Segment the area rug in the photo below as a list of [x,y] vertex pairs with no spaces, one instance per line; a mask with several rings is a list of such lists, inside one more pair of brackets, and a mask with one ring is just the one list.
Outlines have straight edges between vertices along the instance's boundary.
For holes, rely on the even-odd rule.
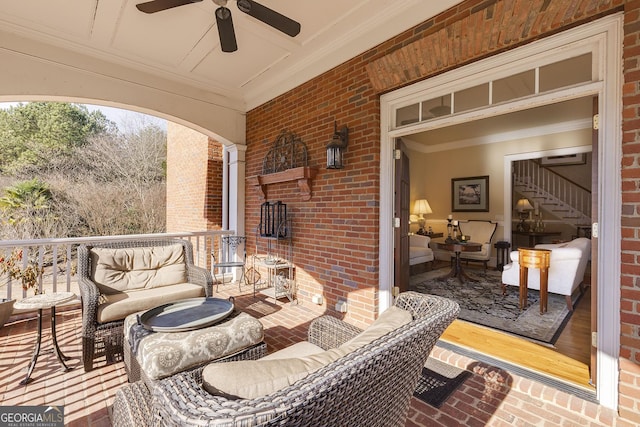
[[504,331],[530,339],[548,345],[553,345],[562,331],[572,313],[567,309],[564,296],[553,294],[548,295],[548,312],[541,315],[539,311],[539,291],[529,289],[527,310],[519,311],[519,293],[516,287],[508,286],[506,296],[502,296],[501,281],[501,272],[493,270],[466,269],[468,275],[479,280],[475,282],[468,281],[462,284],[455,278],[442,280],[438,278],[446,274],[449,270],[449,266],[410,277],[410,290],[446,297],[457,301],[460,306],[459,319]]
[[434,407],[439,408],[448,398],[471,374],[471,372],[455,367],[430,357],[424,367],[414,394],[415,397]]

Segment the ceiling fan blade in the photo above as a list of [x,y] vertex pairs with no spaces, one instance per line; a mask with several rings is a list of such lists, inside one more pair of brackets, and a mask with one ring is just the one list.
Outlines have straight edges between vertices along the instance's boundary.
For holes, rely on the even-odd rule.
[[234,28],[231,15],[231,11],[225,7],[219,7],[215,12],[217,26],[222,50],[224,52],[233,52],[237,50],[237,46]]
[[154,0],[143,3],[137,4],[136,6],[139,11],[146,13],[153,13],[169,9],[176,7],[198,2],[200,2],[203,0]]
[[292,37],[294,37],[299,34],[301,27],[299,23],[275,11],[252,0],[237,0],[237,5],[240,10],[245,13]]

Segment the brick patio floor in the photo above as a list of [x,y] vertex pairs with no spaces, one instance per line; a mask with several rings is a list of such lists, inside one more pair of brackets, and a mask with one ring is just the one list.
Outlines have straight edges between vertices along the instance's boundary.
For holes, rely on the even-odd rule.
[[[32,375],[33,382],[25,386],[18,384],[24,377],[35,343],[37,322],[35,318],[19,320],[6,325],[0,331],[0,393],[3,405],[64,405],[66,426],[110,426],[109,409],[117,389],[127,382],[122,361],[107,365],[104,360],[98,360],[93,371],[85,374],[81,361],[81,310],[76,306],[58,310],[57,324],[59,344],[64,353],[72,358],[68,363],[73,369],[67,373],[62,372],[54,355],[46,350],[51,348],[48,316],[43,321],[43,352]],[[449,397],[439,410],[413,398],[405,426],[630,426],[634,424],[616,417],[615,413],[591,402],[500,368],[437,346],[432,353],[433,357],[474,373]],[[256,299],[243,288],[244,294],[239,293],[235,285],[226,285],[217,296],[235,295],[237,307],[261,319],[265,328],[265,338],[270,352],[305,339],[307,328],[311,320],[323,313],[315,306],[303,306],[281,301],[277,303],[259,294]]]

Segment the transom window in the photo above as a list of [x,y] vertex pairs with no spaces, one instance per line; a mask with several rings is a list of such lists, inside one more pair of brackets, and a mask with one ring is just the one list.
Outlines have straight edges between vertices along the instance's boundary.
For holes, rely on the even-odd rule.
[[446,116],[482,108],[502,103],[510,102],[527,97],[594,81],[592,69],[592,55],[591,52],[537,67],[470,87],[451,92],[434,98],[424,100],[405,106],[396,109],[394,128],[431,120]]

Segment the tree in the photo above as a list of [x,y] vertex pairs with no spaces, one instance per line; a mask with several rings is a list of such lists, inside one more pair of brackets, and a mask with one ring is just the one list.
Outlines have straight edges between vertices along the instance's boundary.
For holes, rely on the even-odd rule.
[[91,136],[106,133],[113,133],[117,127],[99,111],[89,112],[85,106],[74,104],[50,102],[32,102],[11,107],[5,110],[0,110],[0,173],[8,173],[25,176],[35,169],[39,170],[47,167],[51,159],[69,156],[77,148],[86,145]]
[[152,233],[165,231],[165,192],[166,132],[157,125],[143,120],[122,133],[99,112],[89,114],[86,107],[69,104],[32,103],[14,108],[7,113],[0,109],[0,182],[6,189],[0,200],[0,239],[21,239],[94,235]]
[[4,189],[4,193],[0,200],[0,228],[2,239],[22,239],[43,238],[64,235],[58,233],[64,233],[68,231],[64,222],[58,221],[62,216],[58,208],[63,205],[55,202],[54,194],[45,182],[35,178],[31,180],[19,182]]

